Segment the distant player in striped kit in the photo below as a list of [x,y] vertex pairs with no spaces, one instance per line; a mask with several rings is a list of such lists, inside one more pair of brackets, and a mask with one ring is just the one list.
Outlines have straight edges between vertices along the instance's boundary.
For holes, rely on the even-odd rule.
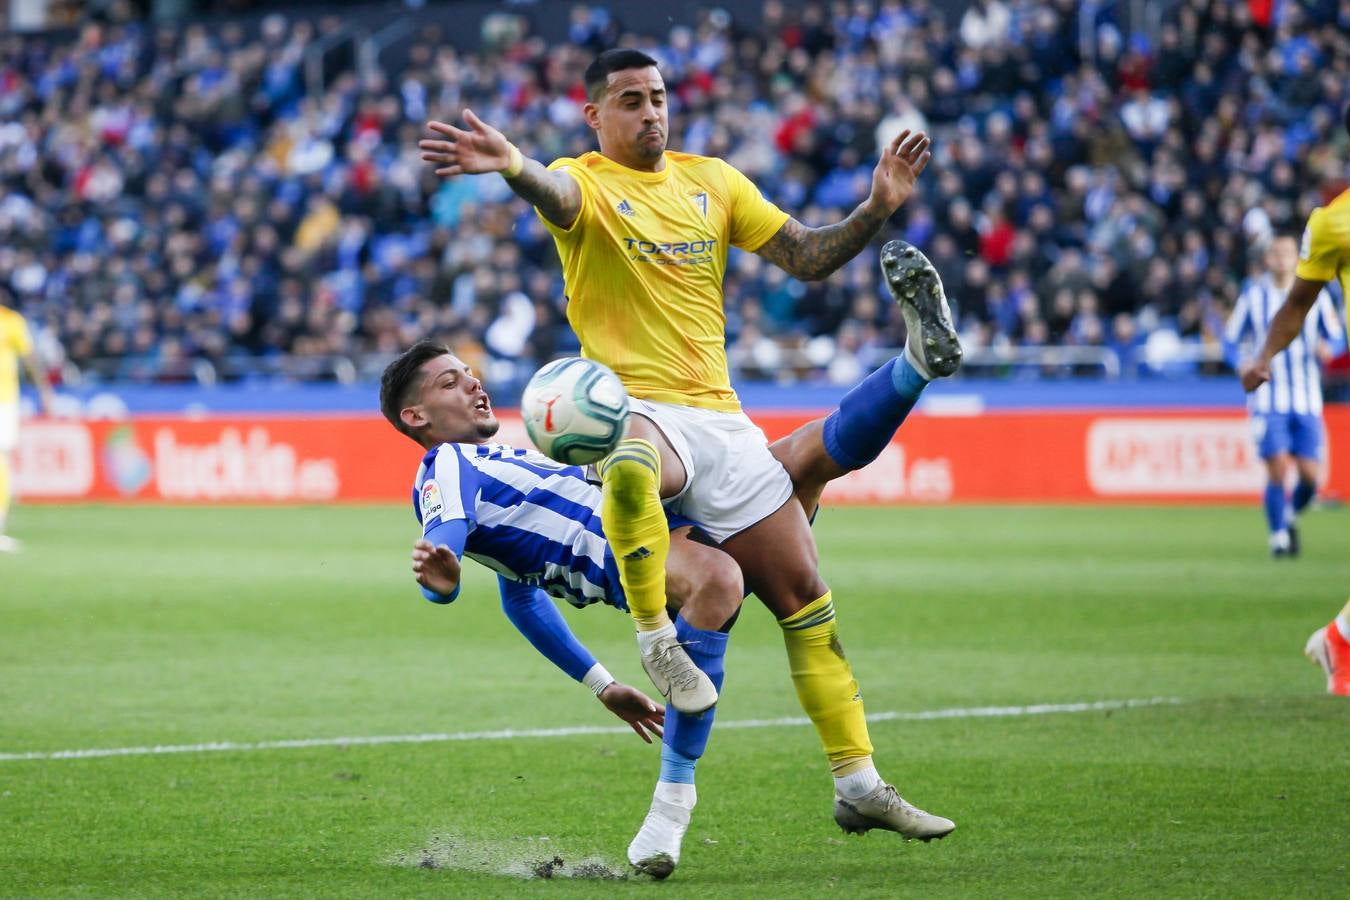
[[[1323,442],[1321,370],[1322,341],[1336,348],[1344,345],[1344,333],[1331,296],[1324,290],[1317,295],[1313,311],[1287,349],[1270,361],[1271,380],[1249,394],[1247,402],[1255,441],[1267,470],[1264,506],[1269,533],[1269,548],[1275,558],[1297,557],[1300,547],[1297,517],[1314,498],[1319,480]],[[1235,370],[1239,368],[1239,343],[1248,335],[1258,344],[1264,343],[1272,319],[1294,282],[1299,247],[1291,235],[1276,236],[1266,252],[1266,273],[1250,281],[1239,297],[1225,329],[1224,354]],[[1291,470],[1297,470],[1297,483],[1290,498],[1287,486]]]

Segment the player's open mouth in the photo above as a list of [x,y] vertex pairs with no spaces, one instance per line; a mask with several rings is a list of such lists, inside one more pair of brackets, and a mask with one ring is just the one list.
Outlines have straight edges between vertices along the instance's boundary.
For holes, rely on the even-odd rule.
[[478,400],[472,405],[475,410],[485,412],[490,411],[490,404],[487,398],[485,397]]

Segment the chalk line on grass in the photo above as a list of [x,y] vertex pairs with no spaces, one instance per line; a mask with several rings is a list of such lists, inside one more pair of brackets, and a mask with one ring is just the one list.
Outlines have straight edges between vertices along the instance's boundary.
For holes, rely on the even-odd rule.
[[[69,760],[114,757],[223,752],[242,752],[338,746],[353,746],[551,738],[592,735],[624,735],[632,732],[627,726],[566,726],[554,728],[514,729],[437,733],[294,739],[249,742],[221,741],[194,744],[75,749],[41,752],[0,752],[0,762]],[[1125,710],[1179,704],[1180,698],[1154,697],[1147,698],[1052,704],[1048,703],[1017,706],[962,707],[914,711],[892,711],[867,714],[868,722],[911,721],[975,718],[999,718]],[[805,717],[783,717],[779,718],[720,721],[715,725],[718,731],[740,729],[808,726],[812,723]]]

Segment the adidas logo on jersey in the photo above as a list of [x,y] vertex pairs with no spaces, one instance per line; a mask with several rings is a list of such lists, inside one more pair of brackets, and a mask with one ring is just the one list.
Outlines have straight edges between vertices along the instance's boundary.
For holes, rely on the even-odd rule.
[[624,199],[617,205],[617,211],[622,215],[632,217],[636,215],[636,213],[634,209],[626,199]]

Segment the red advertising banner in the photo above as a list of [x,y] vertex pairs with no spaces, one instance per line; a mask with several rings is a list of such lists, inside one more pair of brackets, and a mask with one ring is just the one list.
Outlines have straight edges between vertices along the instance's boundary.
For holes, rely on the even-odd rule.
[[[827,502],[865,504],[973,502],[1083,502],[1240,500],[1257,496],[1265,478],[1243,412],[1228,410],[1178,412],[990,412],[969,416],[913,415],[875,463],[830,485]],[[15,459],[15,485],[22,499],[41,502],[116,501],[124,502],[247,503],[403,502],[407,499],[421,454],[418,448],[376,416],[272,417],[140,418],[116,422],[37,420],[24,423]],[[1350,407],[1327,409],[1328,459],[1335,462],[1336,448],[1350,446]],[[753,416],[772,440],[785,435],[815,416],[810,413],[764,413]],[[1330,466],[1328,487],[1334,494],[1350,495],[1350,466]],[[506,414],[499,440],[529,446],[518,416]]]

